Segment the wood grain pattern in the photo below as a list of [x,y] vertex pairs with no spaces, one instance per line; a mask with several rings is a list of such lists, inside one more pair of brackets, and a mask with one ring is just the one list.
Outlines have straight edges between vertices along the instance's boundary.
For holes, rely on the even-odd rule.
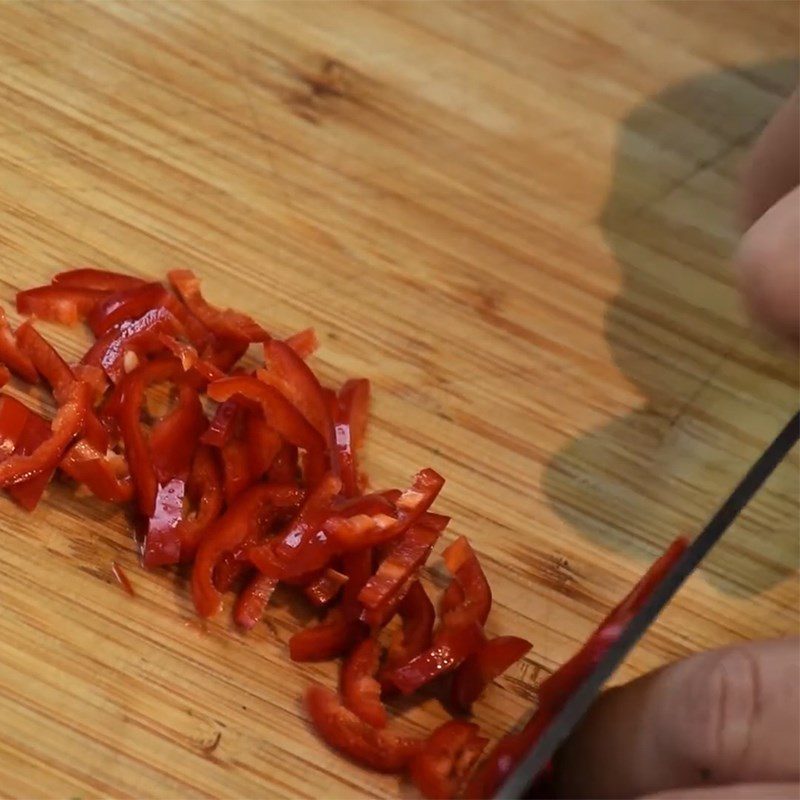
[[[361,374],[373,380],[375,405],[367,463],[376,485],[395,485],[429,463],[449,478],[440,507],[478,547],[496,594],[493,632],[521,632],[534,642],[533,654],[478,703],[478,719],[494,737],[529,709],[537,681],[570,653],[676,531],[694,533],[789,414],[798,397],[794,360],[758,343],[739,308],[726,261],[737,238],[731,222],[737,167],[745,149],[796,79],[797,12],[792,2],[302,3],[103,3],[3,3],[0,7],[0,275],[4,295],[46,280],[59,267],[87,262],[155,277],[178,265],[198,270],[213,300],[243,308],[280,334],[314,324],[324,344],[315,366],[330,383]],[[402,782],[361,771],[320,746],[306,727],[297,698],[310,677],[333,681],[333,666],[291,666],[284,645],[298,622],[280,601],[264,626],[244,637],[225,616],[202,630],[194,620],[183,577],[139,570],[123,516],[56,486],[33,516],[0,501],[0,794],[13,797],[348,797],[414,795]],[[641,645],[618,676],[622,679],[704,647],[798,630],[797,458],[794,454]],[[401,729],[429,730],[443,714],[434,703],[404,711]],[[84,345],[77,332],[48,326],[47,333],[72,356]],[[112,560],[123,565],[137,591],[132,599],[113,581]]]

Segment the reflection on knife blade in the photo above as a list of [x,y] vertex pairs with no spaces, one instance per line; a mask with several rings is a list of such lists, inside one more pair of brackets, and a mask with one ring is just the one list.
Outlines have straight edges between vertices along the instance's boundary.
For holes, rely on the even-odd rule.
[[472,778],[466,792],[466,797],[522,798],[530,795],[532,785],[548,767],[553,754],[584,714],[606,681],[691,573],[739,514],[797,441],[800,434],[800,414],[795,414],[757,461],[691,545],[680,539],[656,562],[623,602],[613,610],[578,654],[541,685],[539,707],[522,730],[501,740]]

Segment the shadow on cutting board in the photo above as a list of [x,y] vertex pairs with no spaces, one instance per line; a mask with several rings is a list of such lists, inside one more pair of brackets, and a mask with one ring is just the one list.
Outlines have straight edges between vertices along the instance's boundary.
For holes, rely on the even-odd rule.
[[[647,540],[664,547],[678,533],[696,534],[789,416],[796,403],[796,359],[757,345],[742,313],[730,271],[737,172],[743,156],[767,120],[797,83],[797,62],[788,60],[745,68],[723,70],[676,85],[636,107],[621,125],[611,189],[599,223],[621,271],[621,288],[606,314],[606,335],[615,363],[643,396],[643,407],[569,442],[547,466],[543,487],[555,510],[570,526],[600,545],[645,558],[636,541]],[[725,538],[727,546],[712,552],[705,570],[706,578],[727,594],[742,595],[763,591],[789,575],[798,561],[797,453],[792,465],[784,464]]]

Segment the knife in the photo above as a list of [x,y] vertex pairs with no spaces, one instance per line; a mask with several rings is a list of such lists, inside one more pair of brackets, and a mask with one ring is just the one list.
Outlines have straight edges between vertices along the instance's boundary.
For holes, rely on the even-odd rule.
[[494,795],[495,800],[520,800],[525,797],[534,780],[548,764],[557,750],[584,715],[605,683],[685,581],[735,519],[798,440],[800,433],[800,413],[796,413],[755,463],[702,531],[683,553],[598,663],[556,715],[541,735]]

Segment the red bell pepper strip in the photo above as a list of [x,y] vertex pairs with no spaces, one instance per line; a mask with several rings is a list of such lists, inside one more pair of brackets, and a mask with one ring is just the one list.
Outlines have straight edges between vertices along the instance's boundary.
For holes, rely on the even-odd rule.
[[224,444],[220,451],[223,467],[225,501],[229,505],[244,491],[254,483],[256,477],[251,470],[250,451],[248,443],[238,437],[232,439]]
[[386,677],[395,669],[403,665],[431,646],[435,617],[435,611],[432,603],[421,583],[416,579],[411,585],[396,610],[402,621],[402,630],[395,631],[389,646],[380,677],[384,690],[390,690],[395,687]]
[[147,353],[164,349],[161,334],[181,335],[182,330],[179,321],[164,307],[158,307],[147,312],[137,319],[123,323],[119,328],[112,329],[98,339],[82,359],[82,363],[102,367],[113,383],[118,383],[128,371],[125,356],[130,351],[134,357],[134,363],[138,363],[139,357]]
[[163,485],[174,478],[187,479],[191,468],[198,440],[207,423],[199,395],[194,388],[185,385],[179,387],[178,402],[173,410],[154,424],[150,434],[150,446],[151,456],[157,479]]
[[268,425],[262,414],[258,413],[246,413],[244,425],[244,440],[247,446],[250,472],[255,479],[260,479],[269,470],[282,447],[282,440],[276,431]]
[[306,628],[292,635],[289,641],[290,658],[297,662],[326,661],[346,653],[361,637],[366,629],[356,620],[347,618],[340,608],[333,608],[321,623]]
[[438,532],[421,526],[413,526],[391,543],[385,556],[374,575],[369,579],[359,595],[359,600],[365,608],[375,609],[387,603],[390,599],[418,570],[426,561],[439,536]]
[[90,387],[93,401],[96,402],[102,400],[108,388],[108,381],[103,370],[97,367],[88,365],[78,364],[71,368],[74,378],[85,383]]
[[189,496],[193,499],[197,507],[195,514],[183,520],[179,525],[177,531],[181,541],[180,559],[183,563],[192,560],[198,546],[209,527],[221,513],[223,505],[223,495],[220,471],[214,454],[208,446],[200,445],[196,451],[187,488]]
[[337,400],[337,413],[335,419],[335,433],[334,438],[336,455],[343,484],[343,492],[348,498],[358,494],[361,488],[357,460],[357,452],[363,444],[368,416],[368,410],[370,395],[370,383],[365,379],[347,381],[340,391]]
[[[539,688],[539,707],[521,731],[507,735],[499,741],[469,781],[465,793],[466,798],[485,798],[492,797],[521,759],[530,749],[572,693],[576,691],[597,663],[616,640],[626,625],[681,556],[689,543],[682,536],[673,542],[667,550],[652,566],[621,603],[617,605],[601,623],[583,647],[567,662],[544,681]],[[535,781],[538,776],[532,775],[530,780]]]
[[284,442],[274,459],[268,471],[268,479],[270,482],[283,483],[294,483],[298,481],[299,474],[298,455],[297,447],[287,442]]
[[139,509],[144,516],[149,518],[154,511],[158,484],[158,480],[148,444],[140,423],[141,408],[146,387],[155,382],[179,379],[182,374],[181,364],[173,358],[156,360],[142,365],[125,377],[119,411],[117,416],[131,475],[138,500]]
[[262,620],[272,595],[278,584],[278,580],[265,575],[255,574],[241,592],[237,599],[234,609],[234,621],[242,628],[249,630]]
[[340,681],[340,690],[344,705],[366,723],[376,728],[385,728],[388,722],[388,714],[381,700],[381,685],[375,676],[380,665],[381,647],[376,636],[365,639],[354,648],[345,660],[342,666]]
[[294,350],[301,358],[306,359],[312,355],[319,347],[319,342],[314,328],[309,328],[289,336],[284,340],[286,344]]
[[35,476],[51,471],[58,465],[63,453],[72,440],[82,431],[87,414],[89,395],[88,387],[80,382],[74,382],[65,403],[59,408],[51,426],[51,433],[41,444],[28,454],[13,454],[0,463],[0,486],[5,487],[24,482]]
[[335,540],[342,549],[359,549],[391,540],[403,532],[414,523],[426,512],[435,499],[444,484],[444,479],[433,470],[428,468],[421,471],[413,478],[412,487],[402,493],[396,503],[398,511],[396,519],[385,514],[369,515],[358,515],[347,518],[333,517],[326,522],[325,529]]
[[459,796],[460,788],[488,743],[488,739],[481,736],[477,724],[456,720],[451,720],[441,725],[428,737],[420,753],[412,758],[409,764],[409,774],[413,783],[424,797],[434,800],[450,799]]
[[146,282],[142,279],[129,275],[93,268],[78,268],[56,274],[52,280],[53,285],[115,292],[138,287]]
[[264,349],[266,369],[256,371],[258,378],[278,390],[305,418],[317,431],[326,443],[331,441],[332,432],[329,408],[324,396],[320,382],[302,358],[286,343],[274,339],[265,343]]
[[0,307],[0,361],[14,373],[27,382],[34,384],[38,382],[39,377],[33,362],[20,348],[12,331],[4,310]]
[[107,291],[85,288],[79,288],[61,284],[49,286],[43,286],[20,292],[16,295],[16,307],[19,314],[34,315],[41,319],[66,325],[73,325],[85,319],[95,305],[107,297]]
[[451,684],[451,703],[455,709],[468,713],[473,703],[480,697],[487,685],[504,673],[509,667],[527,654],[532,646],[527,640],[514,636],[502,636],[487,641],[457,669]]
[[321,449],[325,446],[323,439],[294,406],[288,401],[273,387],[265,384],[256,378],[248,376],[238,376],[221,379],[209,385],[207,394],[214,400],[222,402],[239,395],[259,403],[268,422],[281,436],[294,445],[308,450]]
[[409,694],[443,674],[456,668],[469,656],[476,652],[483,643],[484,638],[481,626],[474,622],[463,627],[441,627],[435,635],[432,645],[405,664],[386,674],[386,679],[391,681],[403,694]]
[[168,273],[168,279],[173,288],[192,314],[215,335],[227,340],[250,342],[268,341],[271,336],[251,318],[245,314],[228,309],[220,309],[211,305],[203,298],[200,288],[200,281],[190,270],[174,270]]
[[294,578],[312,573],[327,566],[333,555],[329,540],[322,530],[322,525],[331,512],[331,502],[341,488],[341,481],[328,475],[314,491],[310,493],[300,511],[283,532],[263,545],[251,549],[247,557],[260,571],[282,580]]
[[264,524],[265,508],[272,517],[278,510],[293,508],[301,503],[303,492],[293,487],[277,485],[258,484],[245,492],[208,530],[198,548],[192,571],[192,594],[195,606],[200,616],[209,617],[217,613],[221,604],[221,595],[214,584],[214,569],[221,555],[235,549],[251,529]]
[[145,543],[148,564],[176,564],[180,558],[181,544],[177,529],[183,517],[183,504],[185,489],[184,479],[176,478],[158,486],[153,514],[149,517]]
[[138,318],[154,308],[164,305],[168,294],[160,283],[146,283],[107,294],[90,310],[86,318],[87,323],[95,336],[99,338],[123,322]]
[[234,434],[240,413],[241,405],[234,397],[220,404],[216,409],[208,428],[201,437],[200,441],[205,444],[216,447],[222,447]]
[[0,395],[0,460],[12,455],[16,448],[29,417],[33,413],[17,399],[7,395]]
[[327,568],[324,572],[305,587],[304,592],[307,598],[316,606],[321,607],[331,602],[337,595],[348,580],[348,576],[332,568]]
[[306,486],[311,489],[315,488],[323,479],[329,470],[329,460],[326,452],[319,450],[305,451],[301,458],[303,481]]
[[454,607],[447,610],[443,617],[443,624],[459,627],[476,620],[481,626],[485,624],[491,608],[492,600],[491,589],[475,554],[465,537],[460,536],[442,553],[445,563],[463,593],[463,601]]
[[422,740],[396,736],[384,730],[377,729],[366,723],[343,705],[335,693],[319,685],[312,685],[306,692],[306,706],[315,729],[327,744],[357,762],[382,772],[398,773],[404,770],[410,760],[421,751],[423,744]]
[[226,377],[226,373],[208,359],[199,357],[197,350],[192,345],[179,341],[172,334],[162,333],[157,336],[162,345],[179,359],[185,371],[192,371],[197,377],[200,383],[205,384]]
[[[95,496],[107,502],[124,503],[131,501],[133,497],[133,485],[128,475],[123,458],[115,454],[107,455],[99,451],[84,438],[80,440],[68,450],[59,465],[62,471],[77,482],[87,487]],[[121,462],[118,467],[117,462]],[[120,467],[124,467],[124,471]]]

